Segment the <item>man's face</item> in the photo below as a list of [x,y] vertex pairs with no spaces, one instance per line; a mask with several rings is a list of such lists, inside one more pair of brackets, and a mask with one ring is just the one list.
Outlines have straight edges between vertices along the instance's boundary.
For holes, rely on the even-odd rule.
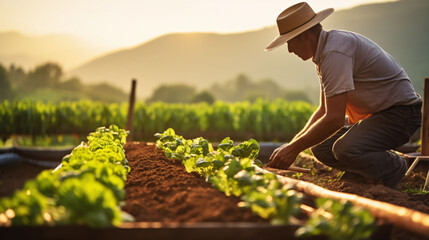
[[305,61],[311,58],[313,54],[311,50],[311,45],[309,39],[305,36],[308,36],[303,33],[293,38],[287,42],[288,47],[288,51],[295,54],[299,57]]

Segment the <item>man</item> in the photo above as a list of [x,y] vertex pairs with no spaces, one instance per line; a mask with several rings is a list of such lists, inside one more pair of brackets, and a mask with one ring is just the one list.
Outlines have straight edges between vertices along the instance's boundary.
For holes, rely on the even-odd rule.
[[[380,180],[388,187],[395,188],[406,172],[407,163],[404,158],[390,151],[408,142],[410,137],[421,126],[421,99],[415,92],[408,76],[395,59],[370,40],[356,33],[335,30],[325,31],[319,23],[332,13],[334,9],[328,9],[315,13],[307,3],[297,3],[284,11],[277,17],[277,23],[280,34],[265,50],[271,50],[287,42],[288,51],[305,60],[311,59],[315,63],[321,86],[320,105],[312,115],[303,129],[288,143],[275,150],[270,157],[269,167],[286,169],[293,163],[300,152],[309,147],[318,160],[329,166],[373,180]],[[350,126],[345,126],[345,117],[347,113]]]

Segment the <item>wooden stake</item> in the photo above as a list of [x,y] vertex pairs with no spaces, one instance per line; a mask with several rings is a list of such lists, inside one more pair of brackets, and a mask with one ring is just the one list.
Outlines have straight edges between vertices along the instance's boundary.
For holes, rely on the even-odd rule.
[[132,141],[133,141],[133,129],[134,111],[135,97],[136,79],[133,79],[132,82],[130,97],[129,102],[128,118],[127,125],[127,130],[131,132],[130,133],[127,138],[127,142]]
[[290,166],[289,168],[285,170],[281,169],[272,168],[268,167],[264,167],[264,169],[274,173],[278,175],[284,175],[289,172],[296,172],[307,173],[311,173],[311,171],[310,169],[293,166]]
[[421,132],[421,156],[429,156],[429,105],[429,77],[426,77],[424,82],[424,86],[423,107],[423,118]]

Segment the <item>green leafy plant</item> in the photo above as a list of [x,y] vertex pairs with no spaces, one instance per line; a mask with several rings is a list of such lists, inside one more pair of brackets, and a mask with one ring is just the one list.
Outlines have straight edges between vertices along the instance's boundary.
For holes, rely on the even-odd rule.
[[57,205],[64,206],[66,210],[65,213],[65,219],[60,220],[68,224],[87,225],[94,228],[104,228],[113,225],[118,226],[121,222],[121,213],[116,199],[112,191],[107,187],[95,179],[94,175],[90,174],[86,174],[78,178],[69,178],[63,181],[58,191],[58,200]]
[[423,186],[418,187],[414,187],[408,186],[403,190],[402,191],[402,192],[411,194],[420,195],[424,195],[429,194],[429,190],[425,190]]
[[[213,151],[210,143],[202,138],[187,140],[180,136],[176,135],[174,130],[170,128],[155,136],[158,137],[157,146],[164,150],[167,157],[180,160],[188,172],[197,172],[206,178],[214,187],[228,195],[241,197],[240,207],[250,208],[253,212],[265,219],[270,219],[273,224],[281,224],[297,222],[295,217],[300,211],[300,206],[304,195],[294,190],[290,186],[282,184],[273,173],[264,173],[255,171],[255,165],[262,165],[260,161],[256,160],[259,150],[259,144],[253,139],[241,143],[237,145],[228,137],[222,140],[218,147],[217,151]],[[342,203],[325,199],[315,199],[319,208],[314,212],[306,223],[296,234],[300,236],[306,236],[322,234],[328,236],[332,239],[358,239],[368,237],[374,229],[374,220],[368,211],[353,206],[350,202]]]
[[18,191],[9,198],[0,199],[0,225],[40,225],[44,224],[51,225],[65,224],[70,225],[85,225],[95,228],[104,228],[112,225],[116,226],[120,224],[124,216],[131,217],[122,213],[119,206],[125,195],[124,188],[126,177],[130,170],[125,155],[123,147],[128,132],[113,125],[108,128],[104,127],[97,128],[95,132],[89,134],[87,143],[83,143],[72,150],[71,154],[64,157],[59,168],[53,171],[49,170],[42,171],[34,180],[27,181],[23,189]]
[[255,172],[255,165],[259,166],[263,165],[259,160],[255,160],[259,152],[259,145],[256,140],[251,139],[243,142],[237,145],[228,137],[222,140],[218,147],[217,151],[213,153],[211,145],[206,140],[199,138],[190,141],[176,135],[173,129],[168,129],[160,134],[155,134],[159,139],[157,142],[157,146],[163,149],[167,157],[181,160],[188,172],[197,172],[206,177],[208,182],[212,183],[213,186],[226,194],[240,197],[243,201],[238,205],[252,209],[255,213],[264,218],[271,219],[274,224],[290,222],[299,211],[299,205],[302,199],[302,194],[285,187],[280,183],[275,175],[271,173],[263,173]]
[[375,228],[374,218],[368,211],[352,205],[349,201],[342,202],[334,201],[330,199],[318,198],[316,202],[318,209],[313,213],[305,226],[300,228],[296,231],[296,235],[303,237],[314,235],[327,235],[333,240],[337,240],[348,239],[352,240],[359,239],[365,239],[369,237]]
[[299,180],[303,174],[302,172],[298,172],[294,174],[290,177],[292,177]]

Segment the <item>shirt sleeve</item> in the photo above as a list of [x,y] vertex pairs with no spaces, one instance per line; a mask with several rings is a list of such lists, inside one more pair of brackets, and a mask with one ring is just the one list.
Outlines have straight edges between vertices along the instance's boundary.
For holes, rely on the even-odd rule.
[[351,57],[343,53],[337,52],[329,52],[325,57],[320,67],[320,72],[321,80],[326,97],[330,97],[349,91],[354,90],[353,73],[353,62]]

